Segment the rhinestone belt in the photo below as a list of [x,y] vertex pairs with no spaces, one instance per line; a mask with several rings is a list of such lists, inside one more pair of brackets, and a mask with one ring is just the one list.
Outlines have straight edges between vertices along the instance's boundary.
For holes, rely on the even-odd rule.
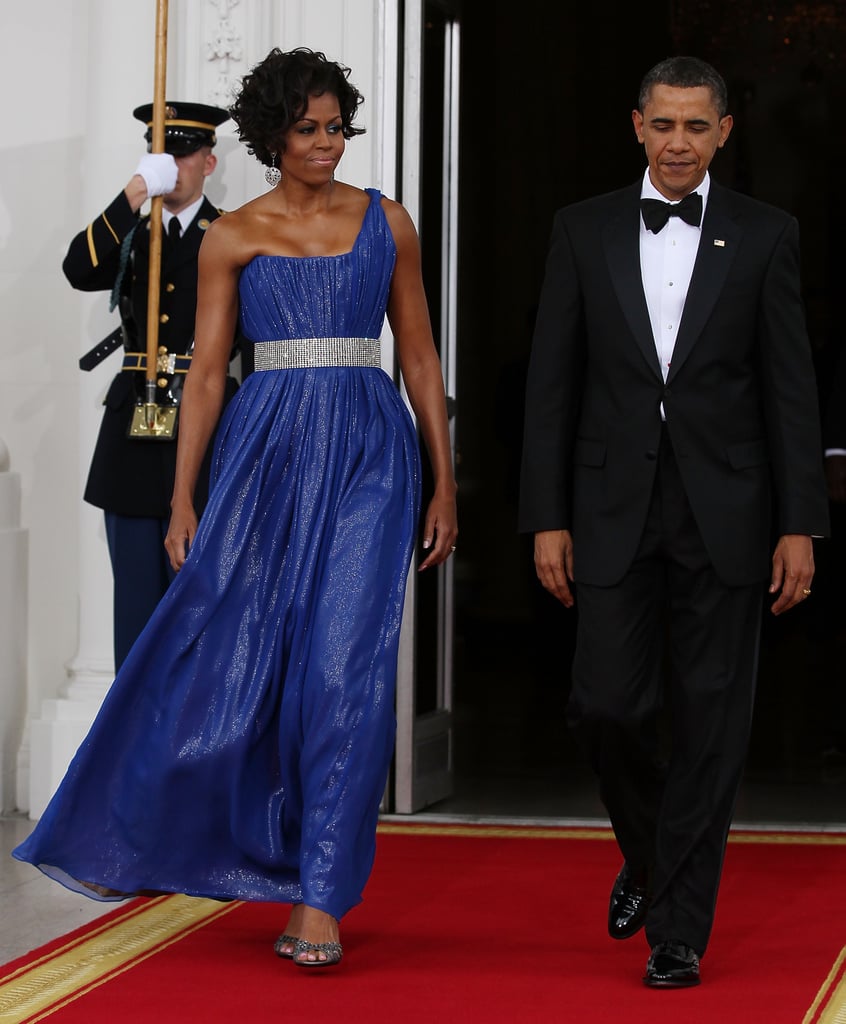
[[308,338],[306,339],[274,340],[254,343],[255,371],[332,366],[358,366],[381,367],[380,342],[378,338]]

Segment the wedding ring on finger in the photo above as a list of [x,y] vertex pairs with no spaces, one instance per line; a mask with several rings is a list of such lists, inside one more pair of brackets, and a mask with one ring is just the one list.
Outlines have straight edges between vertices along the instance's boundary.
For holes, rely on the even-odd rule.
[[811,594],[811,590],[807,588],[804,588],[802,592],[805,597],[810,596]]

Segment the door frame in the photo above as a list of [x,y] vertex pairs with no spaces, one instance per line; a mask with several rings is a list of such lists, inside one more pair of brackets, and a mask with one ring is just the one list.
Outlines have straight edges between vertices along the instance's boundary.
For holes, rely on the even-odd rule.
[[[417,655],[418,644],[431,644],[434,638],[417,635],[419,600],[416,552],[409,576],[399,648],[396,709],[397,735],[392,790],[388,795],[390,808],[397,813],[412,813],[453,793],[453,724],[452,703],[454,616],[454,558],[437,568],[437,613],[435,708],[418,712],[419,659]],[[457,342],[458,122],[460,26],[456,13],[440,2],[445,14],[443,108],[440,114],[443,126],[443,197],[441,206],[440,317],[434,325],[439,334],[441,360],[448,403],[451,448],[455,454],[455,431]],[[401,95],[395,111],[401,120],[396,140],[399,154],[398,195],[415,223],[419,226],[425,190],[422,174],[422,124],[425,17],[427,0],[407,0],[395,24],[397,32],[396,68]]]

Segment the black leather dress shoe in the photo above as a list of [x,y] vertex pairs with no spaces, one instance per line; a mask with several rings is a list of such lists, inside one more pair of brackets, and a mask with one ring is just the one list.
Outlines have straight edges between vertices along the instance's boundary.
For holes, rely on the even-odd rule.
[[611,938],[624,939],[631,937],[643,926],[651,901],[646,870],[636,871],[630,868],[628,864],[624,864],[616,879],[611,892],[608,921],[608,931]]
[[691,987],[700,984],[699,957],[692,948],[682,943],[669,941],[656,944],[648,960],[644,982],[648,986],[658,988],[676,988]]

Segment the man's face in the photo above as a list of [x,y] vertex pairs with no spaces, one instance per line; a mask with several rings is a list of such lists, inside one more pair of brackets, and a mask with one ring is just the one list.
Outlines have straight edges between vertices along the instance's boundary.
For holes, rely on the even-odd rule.
[[163,203],[170,212],[177,213],[199,198],[203,191],[205,178],[212,173],[216,166],[217,161],[210,147],[205,146],[188,155],[174,157],[178,168],[177,182],[174,190],[163,197]]
[[701,183],[717,149],[723,146],[731,130],[733,122],[730,114],[720,118],[710,89],[704,86],[688,88],[654,85],[642,112],[635,109],[632,115],[637,138],[645,146],[651,183],[669,200],[679,200],[692,191]]

